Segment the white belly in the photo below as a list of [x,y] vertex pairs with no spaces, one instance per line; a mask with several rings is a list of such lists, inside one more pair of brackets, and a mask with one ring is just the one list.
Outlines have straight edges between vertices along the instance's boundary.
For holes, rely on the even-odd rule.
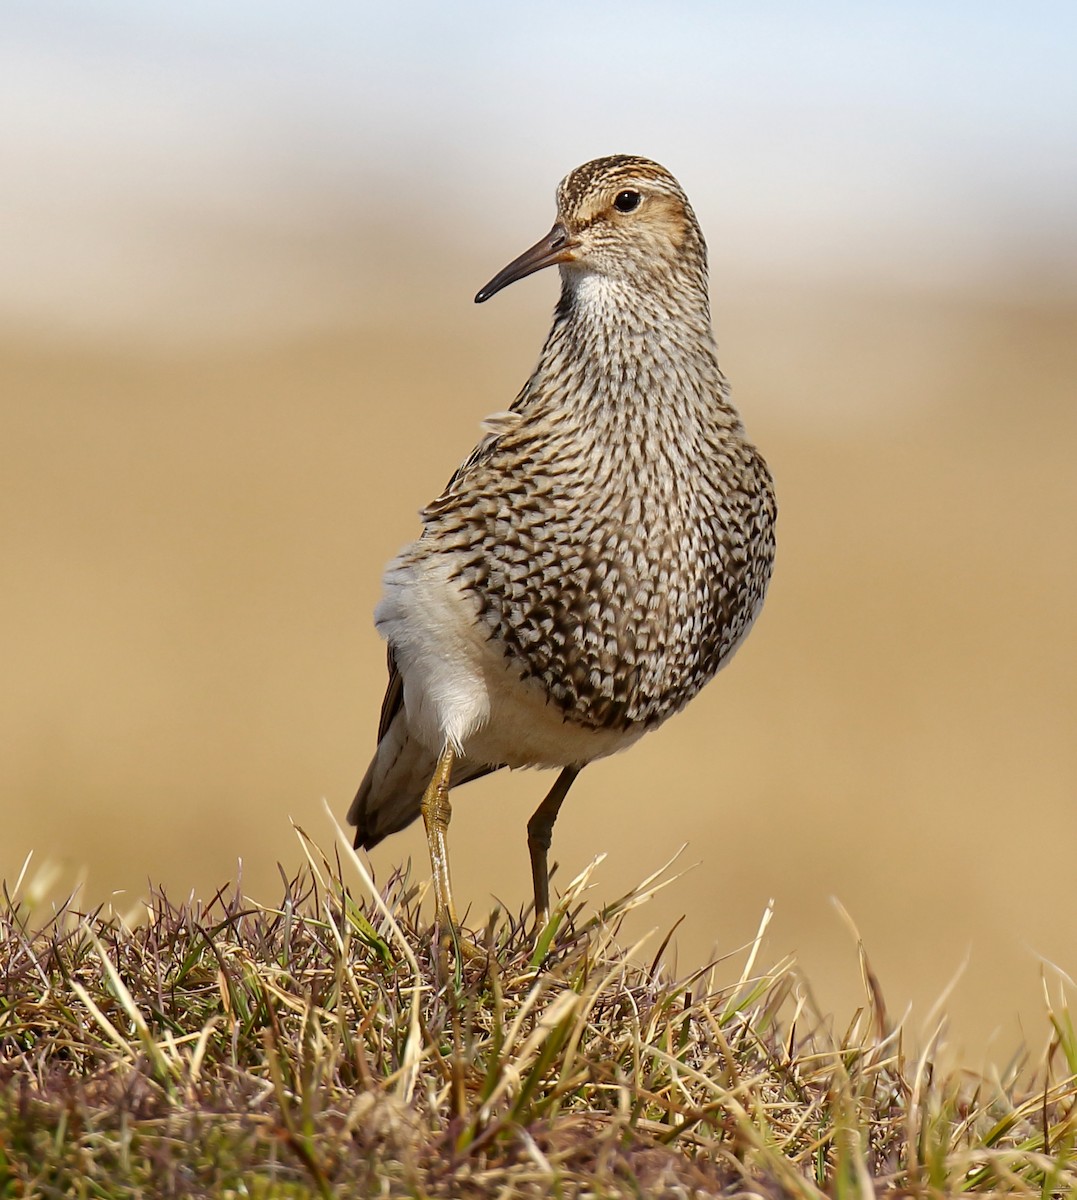
[[436,756],[448,741],[457,752],[473,762],[513,767],[581,765],[629,747],[643,731],[595,730],[567,722],[536,680],[520,680],[520,671],[479,621],[477,602],[450,575],[453,565],[448,556],[418,556],[410,546],[385,571],[383,596],[375,615],[376,626],[393,648],[404,686],[404,705],[412,733]]

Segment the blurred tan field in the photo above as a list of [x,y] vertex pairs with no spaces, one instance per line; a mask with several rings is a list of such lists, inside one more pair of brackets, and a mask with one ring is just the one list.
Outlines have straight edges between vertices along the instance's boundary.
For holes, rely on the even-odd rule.
[[[1027,276],[1008,288],[925,292],[760,281],[715,265],[715,313],[723,362],[746,422],[770,461],[780,494],[779,560],[764,616],[734,663],[686,712],[625,756],[588,768],[567,803],[553,841],[562,882],[604,851],[594,902],[611,900],[684,846],[685,873],[630,928],[665,930],[683,913],[676,941],[683,971],[749,940],[770,896],[777,902],[765,956],[796,951],[822,1006],[844,1024],[861,1000],[855,947],[830,898],[837,897],[857,922],[894,1014],[912,1002],[914,1032],[966,957],[969,965],[946,1006],[964,1059],[1005,1061],[1024,1026],[1042,1036],[1041,956],[1077,973],[1077,802],[1077,546],[1077,304]],[[332,840],[321,797],[342,817],[371,752],[384,679],[383,650],[370,621],[384,561],[419,529],[416,515],[475,441],[482,416],[505,407],[529,372],[546,329],[556,283],[548,274],[477,310],[470,293],[533,235],[520,221],[520,246],[488,244],[473,230],[467,255],[411,254],[361,266],[384,282],[383,306],[325,302],[336,320],[303,315],[307,297],[333,295],[346,270],[320,270],[326,252],[252,244],[249,257],[280,281],[301,277],[291,313],[281,298],[263,337],[222,332],[215,339],[88,336],[12,324],[0,333],[0,425],[2,433],[0,780],[5,809],[0,873],[11,882],[28,851],[62,866],[60,893],[85,872],[84,901],[133,909],[151,880],[177,895],[210,893],[242,867],[244,887],[267,902],[301,857],[289,817],[326,845]],[[523,826],[548,779],[503,773],[457,792],[452,838],[456,892],[480,924],[496,898],[516,910],[530,894]],[[428,876],[422,832],[413,828],[373,852],[378,878],[411,856],[419,880]]]

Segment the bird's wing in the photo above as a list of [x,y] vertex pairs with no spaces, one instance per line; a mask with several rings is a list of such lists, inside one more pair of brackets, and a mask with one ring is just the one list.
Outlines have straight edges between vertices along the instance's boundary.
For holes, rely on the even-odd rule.
[[403,705],[403,680],[396,663],[392,647],[388,646],[387,651],[388,683],[381,707],[377,738],[379,744],[384,738],[393,720]]

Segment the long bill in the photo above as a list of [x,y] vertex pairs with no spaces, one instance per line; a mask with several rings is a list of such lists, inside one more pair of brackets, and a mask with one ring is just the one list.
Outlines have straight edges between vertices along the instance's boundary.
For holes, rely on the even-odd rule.
[[494,276],[475,296],[475,303],[482,303],[510,284],[548,266],[573,260],[576,243],[570,239],[567,231],[563,225],[556,223],[545,237],[515,259]]

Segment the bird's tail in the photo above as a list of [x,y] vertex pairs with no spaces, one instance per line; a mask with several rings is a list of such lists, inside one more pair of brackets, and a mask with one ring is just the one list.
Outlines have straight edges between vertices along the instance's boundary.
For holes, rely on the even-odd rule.
[[[348,812],[348,822],[356,827],[355,848],[370,849],[386,837],[407,827],[420,815],[422,797],[437,765],[437,758],[413,736],[408,725],[406,711],[401,707],[386,728]],[[454,765],[451,782],[455,786],[486,774],[496,768],[458,759]]]

